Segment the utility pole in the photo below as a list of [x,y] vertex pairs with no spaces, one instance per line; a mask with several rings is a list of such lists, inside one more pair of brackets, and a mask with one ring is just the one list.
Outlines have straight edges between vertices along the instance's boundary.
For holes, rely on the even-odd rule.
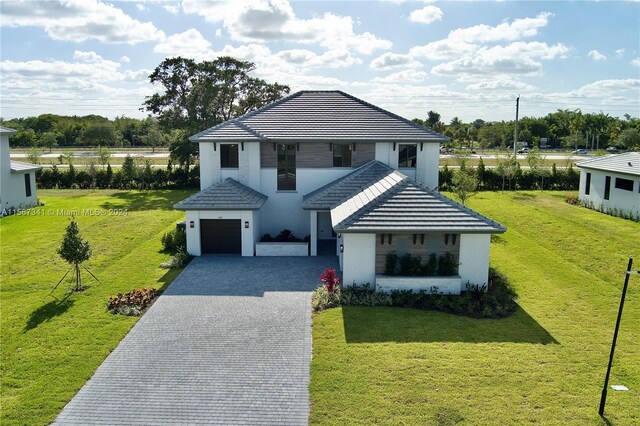
[[517,153],[517,147],[518,129],[518,125],[519,105],[519,95],[516,100],[516,117],[515,122],[514,141],[513,152],[515,157]]

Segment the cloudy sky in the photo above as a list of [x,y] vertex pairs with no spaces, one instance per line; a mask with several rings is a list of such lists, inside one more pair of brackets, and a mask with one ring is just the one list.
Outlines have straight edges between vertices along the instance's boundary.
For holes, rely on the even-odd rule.
[[148,75],[164,58],[178,55],[203,60],[226,54],[256,63],[255,75],[270,81],[290,85],[293,91],[304,89],[342,90],[404,116],[425,118],[428,110],[439,111],[446,122],[456,115],[466,121],[480,118],[490,121],[514,118],[516,96],[521,95],[521,116],[540,116],[561,108],[608,113],[614,116],[640,116],[640,2],[562,2],[538,1],[523,2],[358,1],[289,1],[285,0],[215,1],[103,1],[93,0],[36,1],[2,1],[0,5],[2,18],[0,32],[0,116],[4,118],[22,117],[46,113],[142,117],[146,114],[139,110],[145,97],[157,90],[148,82]]

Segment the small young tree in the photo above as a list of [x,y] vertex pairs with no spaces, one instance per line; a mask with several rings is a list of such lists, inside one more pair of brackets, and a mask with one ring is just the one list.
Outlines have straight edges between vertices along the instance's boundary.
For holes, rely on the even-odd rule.
[[459,199],[464,206],[466,201],[475,194],[478,186],[478,180],[474,171],[466,168],[467,167],[461,167],[454,175],[452,179],[452,190]]
[[97,278],[85,267],[81,265],[91,257],[91,249],[88,241],[83,240],[76,221],[72,217],[71,222],[68,226],[60,247],[57,251],[61,258],[72,266],[54,288],[54,291],[72,269],[73,269],[76,275],[76,283],[73,291],[81,291],[83,290],[80,266],[82,266],[87,272],[97,280]]

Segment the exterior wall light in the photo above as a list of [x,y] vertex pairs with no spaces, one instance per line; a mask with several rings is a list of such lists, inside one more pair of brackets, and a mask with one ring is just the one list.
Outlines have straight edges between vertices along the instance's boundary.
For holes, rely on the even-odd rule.
[[189,226],[192,230],[195,226],[194,221],[190,221],[189,224]]
[[248,229],[250,225],[249,226],[249,221],[245,221],[244,223],[244,227],[247,229]]
[[340,244],[340,248],[339,248],[341,253],[345,252],[344,251],[344,245],[342,244]]

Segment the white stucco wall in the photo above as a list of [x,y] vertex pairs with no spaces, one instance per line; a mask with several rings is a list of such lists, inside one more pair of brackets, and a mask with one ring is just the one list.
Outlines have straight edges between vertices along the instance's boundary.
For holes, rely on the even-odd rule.
[[459,274],[461,278],[461,291],[466,289],[466,283],[483,285],[487,283],[488,279],[490,246],[490,234],[460,234],[459,270]]
[[37,205],[37,192],[35,176],[35,171],[28,171],[30,182],[31,192],[31,196],[26,197],[25,176],[26,172],[11,173],[8,134],[0,134],[0,215],[5,210],[24,208],[28,208]]
[[334,168],[303,169],[299,167],[296,171],[296,191],[277,191],[277,184],[276,168],[262,168],[261,173],[260,187],[258,190],[269,197],[260,210],[262,230],[262,234],[269,233],[273,235],[277,234],[285,228],[289,229],[297,236],[302,238],[310,234],[310,213],[301,208],[303,196],[349,173],[352,169]]
[[354,284],[362,284],[369,283],[373,288],[375,285],[375,234],[364,234],[346,233],[342,234],[344,249],[342,260],[343,282],[344,286],[348,286]]
[[439,176],[438,172],[439,168],[439,144],[436,142],[422,143],[422,149],[420,143],[417,143],[417,149],[416,168],[402,168],[398,169],[398,155],[399,145],[404,142],[397,142],[394,151],[393,143],[380,143],[376,143],[375,159],[390,166],[391,167],[397,169],[406,175],[417,180],[430,188],[434,188],[438,186]]
[[[632,212],[636,215],[640,215],[640,177],[635,176],[588,169],[581,169],[580,177],[579,196],[580,200],[587,202],[591,201],[596,209],[601,205],[611,209],[616,208],[628,212]],[[618,177],[635,181],[633,191],[628,191],[615,188],[615,180]],[[610,196],[608,201],[604,199],[606,175],[611,177]],[[591,173],[590,194],[586,195],[586,179],[587,173]]]
[[[203,210],[201,211],[186,211],[186,218],[187,248],[188,253],[194,256],[201,256],[200,229],[200,219],[240,219],[241,223],[242,256],[253,256],[256,231],[253,229],[256,224],[254,221],[254,212],[252,211]],[[249,221],[249,228],[244,227],[245,221]],[[193,222],[193,228],[190,226]]]
[[[220,174],[219,151],[214,154],[214,143],[202,142],[199,145],[200,171],[200,189],[202,190],[207,188],[220,181],[221,177]],[[218,154],[217,159],[217,164],[213,161],[216,153]]]

